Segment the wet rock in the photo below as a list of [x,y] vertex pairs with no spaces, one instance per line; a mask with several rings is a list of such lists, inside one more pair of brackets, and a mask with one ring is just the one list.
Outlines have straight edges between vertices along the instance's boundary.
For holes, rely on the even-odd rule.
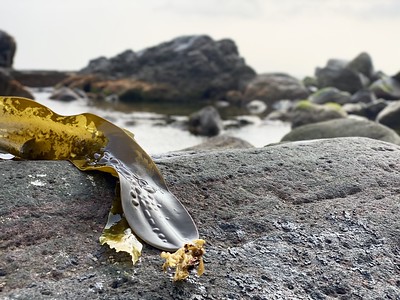
[[[145,244],[141,260],[134,267],[126,255],[112,251],[99,244],[98,238],[105,223],[109,207],[114,195],[115,180],[100,173],[82,173],[67,162],[35,161],[14,161],[0,162],[0,205],[2,229],[0,233],[0,268],[6,273],[0,279],[3,284],[1,298],[9,299],[202,299],[322,299],[335,297],[345,299],[396,299],[400,293],[398,262],[400,237],[399,210],[400,146],[364,138],[343,138],[308,142],[288,143],[256,149],[238,150],[170,155],[157,158],[156,162],[172,191],[185,205],[198,225],[201,237],[207,240],[205,261],[206,271],[202,277],[174,284],[169,275],[162,273],[160,251]],[[33,185],[36,180],[44,181],[45,185]]]
[[319,139],[345,137],[366,137],[400,145],[400,136],[393,130],[385,126],[369,120],[362,120],[350,118],[338,119],[301,126],[294,129],[283,137],[280,141],[295,141]]
[[2,30],[0,30],[0,68],[11,68],[13,64],[13,61],[16,50],[16,43],[14,38],[6,32]]
[[346,91],[352,94],[365,87],[369,84],[373,69],[373,65],[370,56],[366,53],[362,53],[353,60],[349,62],[341,60],[330,59],[325,67],[316,69],[315,74],[319,88],[328,87],[334,87],[340,89],[338,90]]
[[333,86],[341,90],[349,92],[354,93],[358,90],[364,88],[364,85],[359,75],[355,72],[351,70],[347,69],[335,69],[327,67],[321,69],[317,69],[316,76],[318,81],[318,85],[320,88]]
[[207,106],[202,109],[194,113],[189,116],[188,127],[190,132],[197,135],[209,136],[213,136],[218,135],[223,128],[222,120],[217,109],[212,106]]
[[235,90],[240,91],[246,83],[255,76],[255,72],[251,69],[240,55],[234,41],[227,39],[216,41],[205,35],[183,36],[150,48],[145,49],[139,52],[128,50],[110,59],[104,57],[91,61],[87,67],[81,70],[81,74],[96,74],[111,79],[129,78],[153,84],[162,84],[179,92],[174,100],[184,101],[202,99],[216,99],[223,98],[228,91]]
[[390,103],[378,114],[377,119],[378,122],[387,126],[393,129],[397,132],[400,133],[400,99],[399,101],[395,101]]
[[60,88],[55,90],[49,98],[53,100],[57,100],[67,102],[74,101],[86,97],[86,94],[82,91],[78,89],[73,89],[66,87],[62,87]]
[[374,74],[374,68],[371,56],[367,53],[366,52],[362,52],[356,57],[346,65],[346,67],[352,70],[362,74],[368,78],[373,78]]
[[242,149],[253,148],[255,147],[246,141],[239,138],[229,136],[225,135],[220,135],[218,136],[212,137],[201,143],[192,147],[187,148],[182,150],[185,151],[191,151],[195,150],[200,151],[206,150],[208,151],[213,150],[236,149]]
[[351,93],[341,91],[336,88],[332,87],[327,87],[319,90],[309,96],[309,100],[313,103],[320,104],[330,103],[328,102],[336,103],[342,105],[346,103],[350,102],[351,97]]
[[249,82],[245,89],[244,96],[245,101],[249,102],[255,99],[262,100],[269,106],[278,101],[284,99],[294,100],[307,98],[309,92],[306,88],[301,81],[287,74],[279,73],[269,73],[267,74],[261,74],[256,76],[253,80]]
[[5,96],[18,96],[27,98],[32,99],[34,99],[34,96],[20,83],[14,79],[9,75],[9,71],[3,68],[0,68],[0,95]]
[[351,96],[350,102],[353,103],[372,103],[377,101],[377,97],[376,96],[373,92],[368,89],[363,89],[358,91]]
[[322,105],[312,103],[306,100],[304,100],[299,102],[293,107],[291,111],[286,114],[287,118],[286,120],[291,122],[293,128],[308,124],[320,122],[335,119],[342,118],[346,118],[347,114],[339,105],[330,103]]
[[372,83],[370,87],[368,88],[373,92],[374,92],[377,97],[389,100],[396,100],[400,99],[400,81],[399,81],[395,78],[387,76],[383,74],[381,74],[381,78]]
[[361,116],[371,120],[375,120],[377,116],[388,104],[387,100],[380,99],[370,103],[356,102],[358,103],[349,103],[344,105],[343,108],[348,114],[351,114]]

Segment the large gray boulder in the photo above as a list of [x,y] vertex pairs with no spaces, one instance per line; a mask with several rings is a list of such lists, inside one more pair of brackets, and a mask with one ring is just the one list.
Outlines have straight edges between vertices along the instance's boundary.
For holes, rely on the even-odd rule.
[[286,134],[280,141],[295,141],[342,137],[366,137],[384,141],[400,145],[400,136],[393,130],[376,122],[368,120],[349,118],[342,119],[335,119],[327,121],[310,124],[298,127]]
[[13,61],[16,50],[16,43],[14,38],[6,32],[2,30],[0,30],[0,67],[3,68],[11,68],[13,64]]
[[194,36],[183,36],[147,49],[137,52],[129,50],[109,59],[102,57],[91,61],[88,66],[81,70],[80,74],[96,74],[112,79],[129,78],[151,83],[164,84],[178,93],[175,100],[187,101],[191,100],[223,97],[228,90],[240,90],[251,79],[255,76],[255,71],[248,66],[239,54],[236,44],[230,39],[215,41],[207,35],[196,35]]
[[345,138],[296,143],[288,143],[256,149],[198,153],[188,152],[182,154],[159,157],[156,161],[172,191],[183,202],[198,224],[201,236],[208,241],[205,260],[206,272],[202,277],[175,284],[161,270],[162,260],[157,249],[144,245],[142,260],[133,267],[127,255],[116,253],[99,244],[98,239],[114,195],[115,179],[95,172],[82,173],[67,162],[31,161],[0,161],[0,225],[0,290],[2,299],[329,299],[398,299],[400,288],[398,263],[400,236],[400,223],[399,218],[400,146],[364,138]]
[[248,102],[255,100],[262,100],[269,106],[278,101],[285,99],[292,100],[305,99],[310,93],[301,81],[285,73],[266,73],[264,74],[259,74],[249,82],[244,91],[244,100]]

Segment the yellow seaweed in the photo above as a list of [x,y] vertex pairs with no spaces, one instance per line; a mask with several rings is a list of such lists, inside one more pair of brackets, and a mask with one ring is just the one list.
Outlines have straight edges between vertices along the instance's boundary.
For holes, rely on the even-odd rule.
[[0,97],[0,149],[19,157],[29,159],[69,160],[81,170],[96,170],[110,173],[119,178],[121,200],[124,216],[135,234],[150,245],[163,250],[174,251],[186,243],[198,238],[198,231],[192,219],[184,207],[168,189],[163,178],[151,158],[136,142],[131,134],[108,121],[95,115],[86,113],[73,116],[62,116],[55,113],[48,108],[32,100],[16,97]]
[[165,273],[169,268],[175,268],[175,272],[173,278],[174,281],[178,281],[185,280],[189,276],[189,272],[192,268],[197,267],[197,275],[200,276],[204,273],[204,267],[203,256],[205,252],[204,245],[205,241],[201,239],[197,239],[190,243],[185,244],[182,248],[178,249],[175,253],[162,252],[161,257],[165,259],[165,263],[163,265],[163,269]]

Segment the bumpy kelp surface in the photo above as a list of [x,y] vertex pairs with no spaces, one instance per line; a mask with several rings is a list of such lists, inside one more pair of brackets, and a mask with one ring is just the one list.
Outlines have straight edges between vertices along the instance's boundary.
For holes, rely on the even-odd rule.
[[[119,178],[120,184],[120,193],[123,215],[133,231],[140,239],[157,248],[169,251],[174,251],[193,240],[198,239],[198,231],[192,219],[184,207],[168,189],[163,178],[152,160],[136,142],[131,134],[106,120],[95,115],[87,113],[73,116],[62,116],[55,113],[48,108],[34,101],[22,98],[12,97],[0,97],[0,150],[4,151],[25,159],[69,160],[77,167],[82,170],[97,170],[110,173]],[[107,240],[113,233],[116,241],[122,227],[125,232],[127,226],[115,220],[114,214],[110,212],[109,222],[103,235]]]

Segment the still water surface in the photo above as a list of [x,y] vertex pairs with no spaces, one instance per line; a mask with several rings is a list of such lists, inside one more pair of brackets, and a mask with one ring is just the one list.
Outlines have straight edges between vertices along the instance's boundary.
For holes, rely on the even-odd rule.
[[[112,122],[121,127],[129,130],[134,133],[136,141],[140,144],[145,151],[151,155],[164,153],[179,150],[199,144],[208,138],[193,135],[183,127],[183,123],[187,118],[190,113],[201,108],[201,106],[175,105],[147,105],[141,104],[130,105],[118,103],[105,103],[94,105],[84,99],[77,100],[72,102],[63,102],[49,99],[52,89],[43,89],[39,90],[33,89],[32,91],[35,97],[36,101],[47,106],[57,113],[63,115],[71,115],[89,112],[100,116]],[[239,115],[244,111],[239,112],[232,108],[220,108],[219,110],[226,126],[238,118],[243,118],[253,123],[239,128],[230,128],[223,131],[222,134],[240,138],[245,140],[257,147],[261,147],[271,143],[278,142],[284,134],[290,131],[290,124],[277,121],[264,121],[263,117],[246,115],[248,116]]]

